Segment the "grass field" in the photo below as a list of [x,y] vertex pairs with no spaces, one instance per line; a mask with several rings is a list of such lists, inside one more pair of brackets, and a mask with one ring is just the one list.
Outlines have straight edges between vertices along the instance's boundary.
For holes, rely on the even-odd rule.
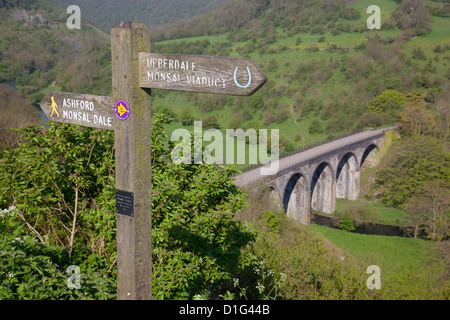
[[426,267],[429,263],[437,261],[441,259],[437,249],[438,243],[420,239],[386,236],[359,234],[312,224],[310,228],[319,235],[327,239],[359,261],[364,264],[371,265],[377,265],[381,268],[382,272],[391,273],[395,273],[411,269],[416,271]]
[[347,212],[352,217],[352,213],[355,214],[359,217],[365,222],[375,223],[387,225],[399,225],[402,216],[407,213],[399,209],[388,207],[380,203],[374,202],[370,202],[358,200],[355,201],[343,199],[336,199],[336,209],[333,214],[319,213],[326,216],[336,217],[345,215]]
[[371,221],[375,220],[376,223],[390,225],[398,225],[400,219],[405,213],[404,211],[394,208],[387,207],[382,204],[363,201],[352,201],[344,199],[336,199],[336,211],[343,213],[345,213],[347,206],[353,206],[358,205],[363,206],[366,210],[366,212],[372,213],[374,217],[369,217]]

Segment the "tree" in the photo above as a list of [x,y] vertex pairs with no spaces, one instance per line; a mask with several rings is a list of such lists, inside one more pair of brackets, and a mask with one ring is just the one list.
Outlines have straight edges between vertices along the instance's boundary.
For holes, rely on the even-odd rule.
[[439,114],[439,123],[442,135],[442,138],[445,143],[447,143],[448,133],[450,129],[450,90],[446,90],[442,97],[437,101],[437,110]]
[[419,232],[426,222],[427,218],[427,208],[423,200],[417,197],[418,196],[413,196],[406,201],[405,206],[406,215],[402,216],[400,224],[405,231],[410,232],[414,235],[414,238],[417,238],[419,236]]
[[154,113],[162,113],[166,115],[172,119],[173,121],[177,122],[178,120],[178,115],[168,106],[162,106]]
[[422,35],[427,33],[431,30],[431,26],[432,18],[425,5],[423,0],[403,0],[398,8],[394,11],[393,16],[397,22],[397,26],[403,30],[409,29],[413,30],[415,35]]
[[319,134],[324,132],[324,130],[320,121],[319,121],[316,117],[311,123],[308,129],[308,130],[311,135]]
[[384,55],[384,50],[386,47],[385,43],[382,41],[381,37],[377,34],[374,35],[376,36],[371,36],[367,41],[366,45],[365,46],[365,50],[366,54],[374,59],[374,60],[381,61]]
[[219,125],[217,117],[215,115],[211,115],[206,118],[203,124],[204,128],[207,129],[220,129],[220,125]]
[[401,114],[402,126],[402,131],[409,135],[436,135],[439,131],[434,119],[434,117],[430,110],[428,110],[422,105],[409,105],[403,109]]
[[389,153],[383,158],[377,174],[376,184],[378,185],[381,198],[384,202],[390,205],[403,208],[407,200],[412,197],[423,186],[429,182],[438,179],[445,181],[450,181],[450,153],[446,152],[442,141],[432,136],[420,135],[422,136],[412,136],[400,141],[393,145]]
[[413,194],[415,195],[406,201],[405,208],[408,213],[404,222],[412,222],[414,230],[414,237],[417,239],[419,227],[423,227],[429,238],[433,240],[441,240],[448,236],[450,232],[450,213],[448,210],[450,207],[450,191],[448,181],[446,184],[441,180],[435,180],[427,182]]
[[405,96],[407,103],[414,104],[419,104],[423,103],[425,98],[424,94],[420,91],[419,90],[415,90],[415,91],[408,92]]
[[428,183],[422,187],[421,192],[431,215],[429,221],[428,227],[429,231],[429,237],[434,240],[438,240],[445,239],[450,233],[450,213],[448,209],[450,208],[450,187],[449,182],[445,183],[441,180],[435,180]]
[[184,108],[180,115],[180,119],[181,123],[185,126],[189,126],[193,124],[194,120],[194,118],[189,107],[185,107],[187,108]]
[[382,113],[391,110],[397,110],[401,108],[405,102],[405,96],[401,93],[395,90],[386,90],[381,94],[375,97],[370,101],[368,105],[369,111],[377,113]]
[[424,60],[426,60],[426,56],[424,50],[420,47],[418,47],[413,49],[413,53],[412,55],[413,59]]

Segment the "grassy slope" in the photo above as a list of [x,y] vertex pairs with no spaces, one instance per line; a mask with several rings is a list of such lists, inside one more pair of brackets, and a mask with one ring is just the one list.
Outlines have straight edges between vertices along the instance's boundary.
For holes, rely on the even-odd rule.
[[406,213],[401,210],[393,208],[386,207],[385,205],[379,203],[375,203],[363,201],[354,201],[343,199],[336,199],[336,211],[343,212],[348,205],[351,204],[359,203],[361,204],[375,214],[376,216],[377,223],[383,224],[394,225],[398,225],[400,217]]
[[[75,86],[84,93],[102,94],[106,95],[111,92],[110,78],[100,73],[105,66],[96,61],[94,57],[102,56],[108,53],[110,40],[109,35],[82,18],[81,23],[81,30],[69,30],[66,25],[67,15],[64,9],[57,6],[48,0],[40,0],[35,3],[37,8],[36,12],[28,10],[27,14],[41,14],[50,24],[34,24],[30,26],[25,26],[23,20],[10,16],[24,10],[20,6],[7,11],[1,11],[2,17],[0,24],[0,42],[2,46],[2,61],[7,67],[1,77],[5,81],[15,80],[18,90],[22,86],[33,86],[33,94],[42,96],[50,90],[61,90],[63,82]],[[90,76],[94,78],[94,85],[87,86],[87,70],[91,70]],[[94,68],[89,68],[87,60],[94,60]],[[35,65],[36,71],[31,70],[30,65]],[[28,95],[27,90],[23,94]]]
[[358,234],[316,225],[309,226],[313,231],[329,240],[336,245],[367,266],[372,265],[376,265],[380,266],[381,270],[388,273],[396,273],[409,270],[410,268],[417,271],[427,266],[430,262],[438,260],[441,258],[437,251],[438,244],[435,242],[418,239],[386,236]]
[[[367,32],[342,33],[336,36],[331,35],[329,31],[323,35],[326,41],[319,43],[320,34],[298,33],[289,37],[282,29],[277,28],[277,42],[268,46],[268,53],[261,56],[256,49],[247,55],[260,65],[276,88],[284,85],[295,92],[295,88],[300,86],[300,82],[287,78],[299,63],[315,61],[322,65],[332,59],[339,61],[345,56],[350,56],[358,54],[353,48],[366,41]],[[169,106],[177,113],[187,105],[192,108],[195,120],[203,120],[211,114],[216,115],[222,128],[226,128],[232,116],[233,107],[228,105],[219,110],[201,114],[193,103],[188,100],[187,95],[180,92],[165,92],[162,98],[155,89],[155,96],[152,107]],[[404,49],[407,57],[411,57],[413,48],[420,46],[424,48],[428,58],[436,55],[432,51],[436,45],[448,43],[448,37],[446,31],[450,30],[450,19],[433,17],[434,21],[432,32],[426,36],[414,39],[405,44]],[[337,71],[325,82],[321,83],[305,92],[301,92],[303,101],[310,98],[319,99],[323,103],[328,95],[332,94],[337,98],[342,91],[352,91],[354,86],[351,80],[346,79],[342,72]],[[289,118],[285,121],[268,125],[267,129],[278,128],[283,138],[287,140],[296,148],[301,148],[301,142],[298,138],[300,131],[295,125],[291,114],[288,109]],[[298,122],[303,131],[307,142],[327,138],[327,132],[312,135],[307,130],[314,119],[318,119],[324,129],[333,117],[324,120],[320,118],[320,113],[313,112],[306,116],[298,115]],[[382,28],[377,32],[382,36],[395,37],[400,33],[400,29],[388,30],[383,30],[383,24],[388,18],[398,5],[392,0],[381,0],[376,4],[381,8],[382,20]],[[372,3],[368,0],[356,2],[350,5],[361,12],[361,19],[349,22],[356,25],[365,25],[365,21],[369,16],[366,12],[366,8]],[[212,44],[226,41],[226,35],[198,37],[161,42],[162,45],[178,41],[194,42],[201,40],[207,40]],[[232,42],[230,56],[242,56],[236,50],[252,41],[248,40],[243,42]],[[447,63],[445,58],[433,63],[438,64],[439,75],[443,75],[447,69]],[[291,95],[286,95],[278,100],[285,103],[284,108],[294,102]],[[348,52],[335,51],[331,52],[324,50],[333,44],[342,49],[348,49]],[[262,126],[263,118],[262,111],[251,120],[241,123],[244,127],[249,121],[257,120]],[[278,68],[273,71],[267,71],[271,60],[278,62]],[[310,53],[307,49],[314,43],[318,45],[319,51]],[[276,50],[281,46],[285,46],[286,50],[270,53],[270,49]],[[176,123],[169,127],[169,134],[175,127],[181,127],[181,123]],[[421,66],[425,65],[427,61],[413,61]],[[267,84],[257,93],[264,95]],[[300,36],[302,40],[300,44],[296,44],[296,40]],[[359,110],[363,110],[366,106],[358,106]]]

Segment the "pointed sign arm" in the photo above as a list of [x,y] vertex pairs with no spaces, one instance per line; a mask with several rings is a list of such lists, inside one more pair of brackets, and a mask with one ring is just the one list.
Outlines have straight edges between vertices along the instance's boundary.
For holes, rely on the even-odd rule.
[[250,95],[257,91],[267,80],[267,76],[254,61],[248,58],[238,57],[225,57],[194,55],[168,54],[158,54],[139,52],[139,61],[140,85],[143,88],[153,88],[186,91],[212,93],[230,95]]
[[48,92],[39,105],[50,121],[64,123],[72,124],[109,130],[114,130],[115,123],[114,110],[114,105],[115,101],[113,97],[91,95],[71,93],[61,92]]

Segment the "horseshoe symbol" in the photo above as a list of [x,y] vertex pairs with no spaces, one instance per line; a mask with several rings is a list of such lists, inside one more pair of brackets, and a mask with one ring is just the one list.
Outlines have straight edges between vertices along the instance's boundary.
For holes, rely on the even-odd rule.
[[236,76],[238,68],[238,66],[236,66],[234,73],[234,81],[237,86],[241,88],[245,88],[249,87],[249,86],[251,83],[251,73],[249,68],[247,65],[247,70],[249,77],[248,83],[244,86],[238,83]]

